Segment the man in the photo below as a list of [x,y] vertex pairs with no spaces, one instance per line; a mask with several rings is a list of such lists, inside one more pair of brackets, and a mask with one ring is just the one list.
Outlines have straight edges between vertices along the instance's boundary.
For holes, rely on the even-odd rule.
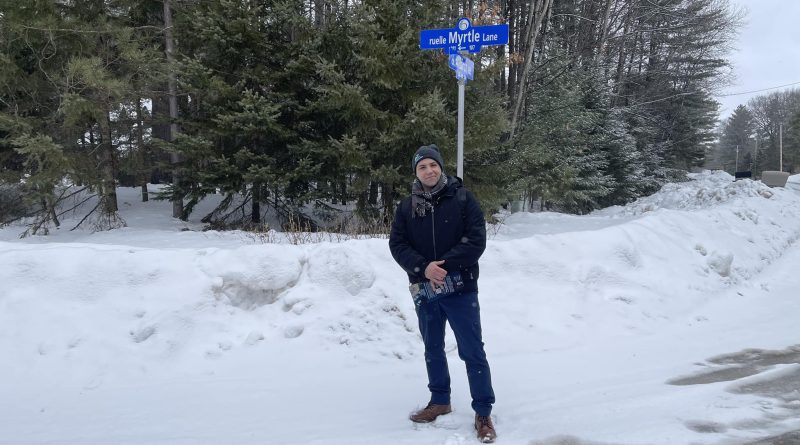
[[482,343],[477,282],[479,272],[478,260],[485,249],[486,233],[483,213],[473,195],[464,188],[459,178],[445,176],[442,157],[435,144],[418,148],[411,163],[416,178],[412,185],[412,195],[404,199],[397,208],[392,227],[389,244],[393,257],[408,275],[425,350],[425,357],[431,398],[426,407],[410,415],[410,421],[421,423],[433,422],[438,416],[450,413],[450,379],[445,351],[445,323],[449,322],[456,338],[459,356],[466,364],[478,439],[485,443],[494,442],[496,434],[490,415],[495,399],[491,383],[491,374]]

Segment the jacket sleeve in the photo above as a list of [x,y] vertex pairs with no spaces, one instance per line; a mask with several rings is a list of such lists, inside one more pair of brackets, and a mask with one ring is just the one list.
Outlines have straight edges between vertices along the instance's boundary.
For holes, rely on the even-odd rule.
[[409,244],[409,236],[407,229],[406,219],[408,216],[408,212],[403,212],[405,200],[397,207],[392,225],[389,241],[389,245],[391,253],[396,262],[411,276],[414,276],[421,280],[425,279],[424,272],[429,262]]
[[465,268],[476,264],[484,251],[486,246],[486,227],[483,212],[474,196],[471,192],[467,191],[467,198],[465,204],[465,211],[464,232],[460,242],[443,255],[440,259],[445,260],[444,267],[449,270],[453,270],[453,266],[460,268]]

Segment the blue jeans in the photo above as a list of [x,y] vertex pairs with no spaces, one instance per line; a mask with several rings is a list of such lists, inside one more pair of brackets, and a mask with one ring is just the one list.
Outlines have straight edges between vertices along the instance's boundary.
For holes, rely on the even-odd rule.
[[459,357],[465,362],[472,400],[472,408],[480,416],[489,416],[495,399],[492,387],[490,370],[484,350],[481,334],[480,312],[477,292],[465,292],[444,297],[432,302],[424,302],[416,308],[420,331],[424,342],[426,364],[429,383],[428,387],[431,392],[431,404],[450,404],[450,378],[445,351],[445,326],[448,321],[456,337]]

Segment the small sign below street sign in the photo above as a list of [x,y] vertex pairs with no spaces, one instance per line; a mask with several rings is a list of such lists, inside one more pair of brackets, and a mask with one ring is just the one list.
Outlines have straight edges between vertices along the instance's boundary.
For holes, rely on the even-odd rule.
[[504,45],[508,43],[509,28],[507,24],[481,26],[473,27],[469,18],[460,18],[454,29],[439,29],[421,30],[420,35],[420,49],[442,49],[451,54],[457,53],[461,51],[467,51],[478,54],[483,46]]
[[456,77],[459,80],[473,80],[474,76],[474,62],[468,58],[458,54],[449,54],[449,67],[455,71]]

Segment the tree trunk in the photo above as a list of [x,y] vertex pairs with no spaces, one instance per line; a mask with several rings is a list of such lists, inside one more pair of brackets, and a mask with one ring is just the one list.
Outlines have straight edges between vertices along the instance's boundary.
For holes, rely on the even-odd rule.
[[[379,185],[376,181],[372,181],[369,186],[368,199],[367,201],[369,205],[375,206],[377,204]],[[381,183],[381,188],[385,187],[385,184]]]
[[314,0],[314,23],[316,28],[322,28],[324,24],[324,14],[325,4],[326,0]]
[[391,222],[393,218],[395,209],[394,206],[395,202],[394,201],[395,192],[394,188],[387,183],[381,183],[380,189],[383,207],[383,222],[387,224]]
[[[510,131],[509,140],[513,139],[526,89],[528,75],[532,62],[536,36],[538,35],[545,13],[550,7],[552,0],[538,0],[531,3],[531,8],[529,29],[526,36],[527,53],[525,59],[525,63],[519,83],[519,90],[515,98]],[[536,8],[537,3],[541,8]]]
[[605,0],[605,3],[603,13],[603,17],[601,22],[599,31],[600,33],[597,47],[598,49],[598,56],[597,60],[602,63],[604,61],[607,51],[606,47],[609,29],[609,21],[611,8],[612,4],[612,0]]
[[[166,54],[169,67],[168,84],[169,111],[170,113],[170,128],[169,141],[173,143],[178,132],[177,120],[178,116],[177,91],[177,86],[175,70],[173,29],[171,6],[171,0],[164,0],[164,30]],[[183,218],[183,198],[177,194],[180,188],[180,182],[178,166],[180,159],[179,154],[173,150],[170,156],[170,162],[173,166],[172,177],[172,184],[176,191],[176,195],[172,197],[174,218]]]
[[515,13],[515,0],[509,0],[508,6],[509,26],[509,40],[508,44],[510,60],[509,61],[509,65],[507,85],[507,94],[508,98],[513,98],[516,84],[516,73],[518,65],[514,59],[514,57],[517,51],[517,37],[518,19]]
[[100,213],[97,217],[94,227],[95,230],[108,230],[126,226],[125,222],[119,217],[115,177],[117,172],[115,147],[113,145],[109,107],[106,105],[104,116],[99,122],[101,134],[101,146],[99,147],[101,180],[100,189],[100,200],[98,207]]
[[99,151],[101,158],[101,184],[101,198],[103,202],[102,210],[107,214],[111,214],[118,211],[115,180],[115,152],[113,147],[110,120],[110,114],[107,110],[101,123],[101,147]]
[[261,219],[260,215],[261,213],[260,207],[261,199],[261,183],[254,183],[252,186],[252,192],[251,215],[251,222],[254,224],[261,224]]
[[137,104],[136,108],[137,116],[137,139],[139,167],[137,173],[137,179],[140,183],[142,196],[142,202],[148,202],[149,196],[147,184],[149,175],[148,176],[149,169],[147,165],[147,147],[145,146],[143,134],[144,134],[141,100],[142,99],[136,98]]
[[622,103],[622,97],[626,90],[623,87],[623,82],[625,63],[627,56],[626,50],[627,46],[628,34],[630,28],[630,24],[633,13],[632,11],[633,6],[629,5],[624,20],[622,36],[619,39],[617,64],[615,81],[613,90],[615,94],[612,97],[612,107],[615,107]]

